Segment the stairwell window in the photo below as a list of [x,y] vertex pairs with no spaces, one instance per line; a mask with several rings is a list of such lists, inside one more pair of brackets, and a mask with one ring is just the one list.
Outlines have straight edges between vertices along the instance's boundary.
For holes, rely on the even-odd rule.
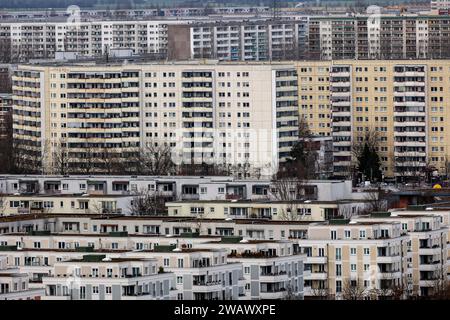
[[336,248],[336,252],[335,250],[336,255],[335,259],[338,261],[340,261],[342,257],[342,249],[340,248]]
[[342,276],[342,265],[338,264],[336,264],[336,276]]

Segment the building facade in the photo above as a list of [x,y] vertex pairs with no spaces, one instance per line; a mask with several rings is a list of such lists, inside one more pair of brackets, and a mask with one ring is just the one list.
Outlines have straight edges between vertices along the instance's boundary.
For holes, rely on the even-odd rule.
[[23,157],[31,168],[41,163],[43,168],[58,173],[76,170],[88,173],[93,167],[106,173],[115,161],[119,163],[127,159],[131,161],[145,148],[167,146],[171,151],[172,161],[178,164],[220,164],[226,167],[250,164],[259,176],[270,176],[287,157],[298,136],[297,80],[296,69],[291,65],[237,65],[207,62],[203,63],[174,63],[108,66],[104,65],[20,66],[13,77],[14,123],[14,139],[23,151]]
[[350,176],[355,162],[354,146],[369,137],[375,138],[384,178],[394,178],[400,181],[419,176],[424,177],[428,171],[436,175],[444,175],[448,173],[448,145],[446,121],[448,115],[444,106],[448,93],[447,86],[449,78],[444,75],[450,67],[448,60],[387,60],[381,61],[357,60],[335,62],[297,62],[299,82],[299,112],[314,135],[331,136],[333,140],[333,171],[336,176]]

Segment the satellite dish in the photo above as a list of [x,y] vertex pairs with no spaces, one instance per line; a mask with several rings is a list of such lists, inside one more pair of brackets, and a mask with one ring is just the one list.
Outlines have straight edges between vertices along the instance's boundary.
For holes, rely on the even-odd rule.
[[112,259],[108,257],[106,257],[101,260],[104,262],[108,262],[112,261]]
[[183,249],[176,247],[178,248],[176,248],[171,251],[176,252],[181,252],[182,250]]
[[246,243],[250,242],[246,239],[242,239],[241,241],[240,239],[240,243]]
[[167,234],[166,237],[172,237],[172,235],[171,234]]

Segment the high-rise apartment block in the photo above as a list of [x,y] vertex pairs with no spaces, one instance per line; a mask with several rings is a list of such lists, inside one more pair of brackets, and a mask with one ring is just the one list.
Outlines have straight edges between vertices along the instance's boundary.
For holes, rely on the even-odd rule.
[[52,167],[52,154],[62,146],[69,152],[69,165],[75,168],[86,168],[82,160],[92,153],[99,153],[98,167],[108,153],[125,159],[149,143],[166,144],[173,148],[176,160],[185,163],[248,163],[258,168],[276,167],[289,156],[290,149],[298,138],[297,132],[300,122],[307,123],[313,135],[332,138],[333,174],[339,177],[351,177],[355,162],[354,145],[362,142],[369,135],[375,136],[384,178],[404,180],[430,173],[445,175],[448,170],[449,143],[445,103],[449,98],[450,79],[446,74],[450,69],[450,62],[446,60],[342,60],[338,61],[290,61],[268,64],[261,62],[228,62],[206,61],[153,64],[108,65],[104,64],[70,63],[54,66],[42,64],[20,66],[13,76],[14,137],[36,160],[45,155],[47,167]]
[[141,149],[149,145],[168,145],[172,150],[172,157],[175,162],[186,164],[216,163],[236,165],[249,163],[264,175],[271,175],[281,161],[285,160],[298,137],[298,99],[297,72],[293,64],[219,64],[209,61],[202,63],[123,64],[96,64],[28,65],[20,67],[13,75],[14,123],[14,136],[28,163],[36,164],[42,162],[44,168],[54,168],[62,153],[68,168],[88,169],[94,165],[101,168],[107,158],[130,159]]
[[415,176],[422,176],[427,171],[445,175],[448,170],[448,138],[446,134],[448,130],[446,123],[448,116],[445,106],[449,93],[448,88],[450,79],[446,74],[450,69],[450,63],[446,60],[347,60],[330,62],[297,62],[299,90],[299,112],[304,118],[313,134],[333,137],[334,174],[338,176],[349,176],[354,158],[352,146],[363,141],[368,134],[377,136],[377,147],[380,157],[384,176],[398,180]]
[[13,20],[0,23],[0,41],[5,62],[14,61],[25,61],[32,58],[53,58],[58,51],[76,51],[82,56],[103,56],[112,49],[129,48],[135,54],[144,54],[156,57],[167,57],[171,59],[205,58],[232,61],[304,59],[311,60],[372,59],[441,59],[450,57],[450,36],[448,28],[450,16],[446,15],[420,14],[405,14],[393,15],[373,13],[368,14],[333,16],[303,16],[287,15],[275,20],[270,15],[254,16],[226,16],[192,17],[181,19],[164,18],[133,21],[128,17],[102,17],[96,19],[85,16],[77,19],[69,17],[53,17],[44,22],[38,20],[32,21],[21,21]]

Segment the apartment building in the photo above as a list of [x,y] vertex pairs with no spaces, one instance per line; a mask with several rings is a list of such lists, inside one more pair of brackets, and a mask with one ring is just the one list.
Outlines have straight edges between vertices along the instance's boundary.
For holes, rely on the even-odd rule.
[[290,296],[290,298],[303,299],[304,271],[304,264],[305,256],[296,252],[292,241],[263,241],[247,240],[240,237],[227,237],[218,242],[212,242],[193,244],[197,248],[223,248],[225,244],[228,254],[228,260],[242,263],[243,267],[243,278],[245,282],[243,294],[240,298],[245,300],[268,299],[284,299]]
[[241,273],[242,275],[242,263],[236,262],[228,261],[226,250],[222,248],[218,249],[204,248],[190,248],[186,245],[179,244],[174,246],[172,245],[167,246],[159,245],[150,250],[139,252],[130,252],[126,255],[133,256],[155,257],[158,261],[158,265],[165,271],[173,272],[176,276],[176,285],[174,288],[178,289],[177,300],[238,300],[243,287]]
[[0,270],[0,300],[39,300],[45,291],[41,289],[37,289],[29,288],[29,279],[27,274],[15,273],[8,272],[8,270]]
[[277,21],[256,21],[218,22],[212,23],[198,22],[190,24],[168,26],[168,59],[184,59],[189,58],[193,59],[210,58],[229,61],[282,60],[299,58],[299,48],[304,47],[304,43],[297,43],[305,40],[305,30],[303,20],[307,21],[306,17],[295,20]]
[[43,277],[42,280],[46,290],[43,300],[169,300],[170,292],[172,288],[173,274],[164,272],[158,272],[156,261],[152,259],[120,258],[109,258],[105,255],[86,255],[81,259],[77,259],[59,262],[54,265],[54,274],[50,277]]
[[[0,193],[4,195],[73,195],[77,194],[96,195],[121,195],[126,196],[144,192],[153,193],[174,200],[243,200],[276,199],[275,195],[280,187],[270,179],[237,179],[232,176],[147,176],[75,175],[71,176],[51,175],[0,175]],[[350,200],[362,200],[368,198],[368,193],[361,190],[353,190],[351,180],[307,180],[300,183],[286,183],[297,188],[298,199],[325,201]]]
[[[415,59],[448,58],[448,16],[431,14],[375,14],[371,15],[367,14],[323,16],[295,16],[295,19],[290,19],[286,16],[279,20],[249,21],[213,23],[206,21],[172,26],[168,27],[168,50],[170,58],[185,57],[190,53],[190,58],[216,58],[222,60],[248,60],[294,59],[323,60],[367,59]],[[184,48],[175,44],[179,41],[185,43]]]
[[443,280],[447,280],[448,274],[448,246],[447,242],[448,236],[448,225],[442,221],[442,215],[429,213],[430,214],[420,214],[420,210],[409,215],[407,211],[396,211],[389,213],[374,214],[369,217],[354,218],[355,221],[398,221],[402,223],[402,229],[407,231],[410,238],[408,245],[408,263],[410,270],[410,276],[413,284],[411,288],[412,292],[423,296],[427,296],[433,293],[437,286],[437,282]]
[[354,215],[367,209],[369,203],[365,200],[320,201],[304,200],[257,200],[253,201],[243,200],[225,200],[193,201],[183,200],[185,201],[167,202],[168,215],[172,217],[195,217],[211,219],[260,219],[298,221],[323,221],[334,217],[341,214],[349,216]]
[[0,23],[0,40],[10,52],[6,52],[2,60],[7,63],[40,58],[54,58],[56,52],[66,51],[75,52],[82,56],[92,57],[105,55],[111,49],[120,49],[127,48],[132,50],[134,54],[147,55],[157,58],[164,57],[167,49],[167,23],[176,24],[182,22],[175,20],[168,21],[160,20],[111,20],[103,19],[99,21],[94,19],[70,19],[70,17],[50,17],[45,21],[15,20]]
[[426,172],[444,176],[448,171],[447,161],[448,155],[448,148],[446,120],[447,115],[443,104],[447,99],[449,78],[445,76],[450,67],[447,60],[389,60],[381,61],[345,60],[337,62],[298,62],[299,112],[304,118],[313,134],[323,136],[332,136],[333,142],[334,175],[339,176],[350,176],[355,161],[352,146],[363,141],[367,135],[376,135],[378,142],[377,148],[380,158],[384,177],[396,179],[400,181],[425,176]]
[[[415,216],[436,216],[440,217],[440,222],[441,226],[449,226],[450,218],[450,212],[448,209],[438,208],[430,208],[426,210],[421,210],[419,207],[414,210],[410,210],[406,209],[400,210],[391,210],[391,216],[398,216],[400,217],[404,215]],[[449,261],[450,257],[450,244],[447,239],[447,275],[450,278],[450,265]],[[447,238],[450,239],[450,229],[448,229]]]
[[[4,62],[17,61],[27,61],[31,58],[53,58],[58,51],[75,51],[84,56],[102,56],[111,49],[130,48],[133,53],[172,59],[204,58],[224,60],[243,60],[247,61],[281,59],[337,60],[346,59],[442,59],[449,58],[449,50],[448,15],[439,15],[432,12],[425,14],[384,14],[374,15],[366,14],[325,16],[285,15],[280,20],[273,20],[273,15],[242,8],[233,14],[233,9],[224,9],[223,16],[194,17],[195,13],[188,9],[180,8],[167,10],[165,18],[147,18],[155,13],[147,10],[136,11],[116,11],[114,15],[109,12],[80,12],[79,21],[72,21],[67,14],[47,18],[44,23],[41,17],[30,17],[30,14],[4,14],[4,19],[0,26],[0,41],[9,53],[3,57]],[[211,10],[222,10],[220,7]]]
[[53,213],[68,214],[100,214],[104,213],[117,214],[131,214],[131,207],[134,197],[130,195],[89,195],[71,194],[57,195],[36,195],[38,196],[14,195],[6,196],[2,198],[2,207],[0,211],[0,215],[35,214],[49,214]]
[[446,10],[450,9],[450,1],[446,0],[431,0],[430,3],[431,9],[434,10]]
[[305,287],[312,287],[309,291],[305,292],[305,296],[316,298],[333,297],[337,299],[349,299],[349,291],[358,292],[357,300],[365,296],[370,298],[373,294],[377,297],[392,294],[389,290],[397,286],[401,286],[410,280],[406,277],[408,266],[407,260],[408,252],[408,243],[409,239],[406,232],[402,231],[401,222],[378,222],[342,221],[338,220],[329,224],[319,223],[308,227],[308,239],[297,240],[301,251],[306,254],[305,269],[310,271],[310,275],[305,276]]
[[176,163],[191,164],[214,163],[228,165],[251,163],[260,176],[270,175],[287,156],[297,137],[298,123],[296,70],[290,65],[219,64],[207,62],[119,65],[88,65],[64,64],[60,66],[40,65],[21,65],[13,76],[14,124],[14,137],[26,152],[25,158],[31,166],[37,165],[35,159],[42,159],[43,168],[55,168],[56,160],[63,154],[68,164],[67,169],[88,170],[93,167],[106,171],[108,159],[132,159],[144,146],[164,144],[172,148],[172,158]]

